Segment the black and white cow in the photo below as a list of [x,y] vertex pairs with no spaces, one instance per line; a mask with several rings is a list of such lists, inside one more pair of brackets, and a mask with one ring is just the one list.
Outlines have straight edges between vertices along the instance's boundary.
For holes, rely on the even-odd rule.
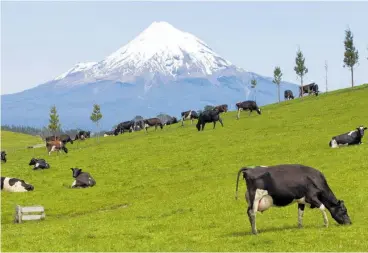
[[240,111],[244,111],[249,110],[249,117],[253,110],[257,111],[258,114],[261,114],[261,110],[257,105],[255,101],[247,100],[249,101],[245,101],[236,103],[237,111],[237,119],[241,118],[240,117]]
[[135,121],[133,120],[129,121],[127,121],[119,123],[116,128],[120,134],[122,134],[127,131],[129,132],[133,132],[135,129]]
[[90,138],[90,131],[86,131],[82,130],[78,132],[75,137],[75,140],[85,140],[86,138]]
[[293,92],[290,90],[285,90],[284,93],[284,99],[287,100],[294,99]]
[[73,173],[73,178],[75,178],[75,180],[72,184],[71,187],[74,188],[80,188],[93,187],[96,183],[96,182],[90,174],[91,173],[86,172],[82,172],[82,169],[76,168],[71,168],[71,169]]
[[362,139],[364,135],[364,131],[368,129],[366,128],[368,127],[360,126],[354,130],[347,133],[342,134],[337,136],[332,137],[331,141],[329,142],[329,146],[332,148],[337,148],[341,145],[357,145],[362,144]]
[[256,223],[256,213],[265,211],[273,206],[280,207],[288,206],[293,203],[298,203],[298,225],[301,229],[304,210],[306,204],[312,208],[319,208],[323,215],[324,224],[327,228],[328,224],[326,209],[330,212],[332,217],[340,224],[352,224],[343,200],[338,200],[330,188],[324,176],[321,172],[314,168],[298,164],[282,164],[273,166],[257,166],[254,168],[245,167],[240,169],[237,176],[236,191],[236,198],[237,200],[238,183],[241,172],[246,183],[247,190],[245,196],[248,206],[247,212],[253,234],[257,234]]
[[5,177],[1,177],[1,190],[7,191],[10,192],[25,192],[32,191],[34,190],[34,186],[25,182],[26,181],[17,178]]
[[188,110],[190,111],[181,112],[182,122],[182,126],[184,125],[184,121],[187,120],[191,120],[191,124],[193,124],[193,120],[196,119],[198,119],[199,116],[197,112],[193,110]]
[[104,135],[104,137],[111,136],[117,136],[119,134],[120,130],[116,129],[114,130],[105,132]]
[[144,119],[143,122],[145,130],[146,134],[147,133],[147,129],[150,127],[155,126],[155,131],[156,131],[158,126],[160,126],[161,130],[163,129],[163,125],[161,120],[158,118],[151,118],[147,119]]
[[33,170],[42,169],[49,169],[50,167],[50,165],[43,159],[32,158],[30,161],[29,165],[34,165]]
[[6,155],[7,155],[5,151],[1,151],[1,161],[5,163],[7,162],[7,160]]
[[221,118],[220,117],[220,113],[216,108],[215,110],[203,111],[199,116],[196,126],[199,132],[201,129],[203,132],[206,123],[214,122],[213,123],[213,129],[215,129],[216,122],[219,121],[223,128],[223,123]]
[[319,88],[317,84],[315,83],[309,83],[311,84],[303,85],[303,90],[301,86],[299,88],[299,97],[302,97],[305,93],[312,94],[316,94],[314,95],[318,96],[319,90]]

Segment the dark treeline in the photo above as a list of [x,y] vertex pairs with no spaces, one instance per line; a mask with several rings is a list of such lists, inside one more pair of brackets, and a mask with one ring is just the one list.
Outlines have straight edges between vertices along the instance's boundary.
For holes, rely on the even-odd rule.
[[[31,135],[35,136],[39,136],[44,139],[44,138],[48,136],[52,136],[52,135],[51,131],[47,128],[46,127],[42,128],[38,128],[26,126],[20,126],[10,125],[12,126],[6,125],[2,125],[1,128],[2,131],[8,131],[22,133]],[[67,130],[60,130],[56,132],[56,135],[65,134],[67,134],[73,137],[82,129],[71,129]]]

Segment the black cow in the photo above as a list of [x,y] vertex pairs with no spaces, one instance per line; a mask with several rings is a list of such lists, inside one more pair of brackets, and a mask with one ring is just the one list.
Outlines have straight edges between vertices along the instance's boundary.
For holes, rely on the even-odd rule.
[[221,104],[223,105],[219,105],[213,108],[213,110],[218,110],[220,113],[225,112],[225,114],[228,110],[228,105],[226,104]]
[[34,165],[33,170],[42,169],[49,169],[50,167],[50,166],[44,159],[40,159],[32,158],[30,161],[29,165]]
[[362,139],[364,135],[364,130],[367,130],[367,127],[361,126],[359,126],[354,130],[347,133],[342,134],[337,136],[332,137],[332,139],[329,143],[329,146],[332,148],[338,148],[340,144],[341,145],[357,145],[362,144]]
[[247,213],[252,229],[252,234],[257,234],[256,223],[256,213],[265,211],[272,206],[281,207],[287,206],[295,202],[298,203],[298,225],[301,229],[304,209],[306,204],[313,208],[318,208],[322,211],[325,227],[329,225],[325,208],[330,212],[332,217],[340,224],[352,224],[343,200],[338,200],[330,188],[323,174],[319,171],[310,167],[298,164],[282,164],[273,166],[257,166],[254,168],[244,167],[240,169],[237,176],[236,191],[236,198],[237,200],[238,183],[241,172],[246,183],[247,190],[245,196],[248,206]]
[[294,99],[293,92],[290,90],[285,90],[284,92],[284,96],[285,100],[287,100]]
[[1,151],[1,161],[5,163],[7,162],[7,160],[6,155],[7,155],[5,151]]
[[163,129],[163,125],[160,119],[158,118],[150,118],[148,119],[144,119],[143,122],[146,133],[147,133],[147,129],[150,127],[155,126],[155,131],[157,130],[157,126],[160,126],[161,130]]
[[198,116],[197,112],[193,110],[188,110],[190,111],[181,112],[182,122],[182,126],[184,125],[184,121],[187,120],[191,120],[191,124],[193,124],[193,120],[196,119],[198,119],[199,116]]
[[219,121],[223,128],[223,124],[222,120],[219,115],[221,113],[217,110],[212,110],[208,111],[205,111],[200,114],[196,126],[199,132],[201,129],[203,132],[206,123],[214,122],[213,123],[213,129],[215,129],[216,122]]
[[118,124],[116,128],[120,134],[123,134],[125,131],[132,132],[135,130],[135,121],[133,120],[129,121],[126,121]]
[[63,134],[59,136],[50,136],[45,138],[46,143],[47,142],[57,140],[61,140],[64,144],[64,145],[69,142],[72,144],[73,144],[73,141],[70,136],[66,134]]
[[75,137],[75,140],[83,140],[87,138],[90,138],[90,131],[86,131],[82,130],[80,131],[79,131]]
[[171,117],[170,119],[166,121],[164,125],[170,125],[178,123],[178,121],[176,117]]
[[96,182],[90,174],[91,173],[86,172],[82,172],[82,169],[76,168],[71,168],[71,169],[73,172],[73,178],[75,178],[75,180],[72,184],[71,187],[74,188],[80,188],[93,187],[96,183]]
[[240,111],[245,110],[243,111],[249,110],[249,117],[253,110],[257,111],[258,114],[261,114],[261,110],[257,105],[255,101],[247,100],[249,101],[245,101],[236,103],[237,111],[238,111],[237,115],[237,119],[241,118],[240,117]]
[[34,190],[34,186],[25,182],[26,181],[17,178],[5,177],[1,177],[1,190],[3,190],[9,192],[25,192],[32,191]]
[[310,83],[312,84],[303,85],[303,90],[302,92],[302,88],[300,85],[299,90],[299,97],[302,97],[305,93],[312,94],[316,94],[314,95],[318,96],[319,90],[318,85],[314,83]]

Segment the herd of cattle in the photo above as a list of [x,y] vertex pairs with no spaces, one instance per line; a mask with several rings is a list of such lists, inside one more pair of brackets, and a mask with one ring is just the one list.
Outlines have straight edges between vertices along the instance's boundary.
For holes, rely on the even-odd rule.
[[[337,199],[329,186],[325,177],[319,170],[300,164],[282,164],[273,166],[265,166],[245,167],[238,170],[236,185],[236,200],[240,174],[242,174],[247,187],[245,198],[248,205],[247,213],[253,234],[257,234],[256,221],[256,213],[265,211],[273,206],[284,207],[294,203],[298,203],[298,226],[302,228],[302,222],[305,204],[312,208],[319,208],[323,215],[324,225],[328,227],[326,208],[336,222],[340,224],[352,224],[343,200]],[[181,113],[183,126],[185,120],[198,120],[196,127],[198,131],[203,130],[206,123],[213,122],[213,129],[218,120],[223,127],[223,122],[219,114],[228,111],[228,106],[224,104],[198,114],[195,110],[189,110]],[[178,119],[174,117],[163,124],[159,118],[152,118],[139,121],[128,121],[120,123],[113,131],[107,132],[105,136],[122,134],[126,131],[130,132],[143,129],[147,132],[147,128],[155,126],[155,128],[178,123]],[[83,140],[90,137],[90,131],[80,131],[73,140],[69,135],[52,136],[45,138],[48,155],[55,151],[68,153],[66,145],[69,141],[72,145],[74,140]],[[329,142],[330,148],[336,148],[342,145],[353,145],[362,144],[362,138],[367,127],[359,126],[354,130],[339,135],[333,136]],[[34,190],[34,186],[20,179],[8,177],[1,177],[1,190],[13,192],[25,192]],[[71,168],[75,180],[70,187],[75,188],[93,187],[97,183],[90,174],[78,168]],[[261,116],[261,110],[253,100],[236,103],[238,120],[242,110],[249,110],[249,115],[254,110]],[[29,164],[34,166],[32,170],[48,169],[52,166],[43,159],[32,158]],[[1,151],[1,161],[7,163],[6,151]],[[293,98],[292,91],[285,91],[285,99]],[[318,87],[311,85],[307,90],[311,90],[318,94]]]

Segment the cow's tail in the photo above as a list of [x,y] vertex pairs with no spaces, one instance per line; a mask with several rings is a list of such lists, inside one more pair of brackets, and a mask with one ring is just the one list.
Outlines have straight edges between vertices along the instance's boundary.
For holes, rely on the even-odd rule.
[[237,176],[236,189],[235,199],[237,200],[238,196],[238,186],[240,174],[246,171],[247,170],[249,169],[247,168],[241,168],[238,172]]

